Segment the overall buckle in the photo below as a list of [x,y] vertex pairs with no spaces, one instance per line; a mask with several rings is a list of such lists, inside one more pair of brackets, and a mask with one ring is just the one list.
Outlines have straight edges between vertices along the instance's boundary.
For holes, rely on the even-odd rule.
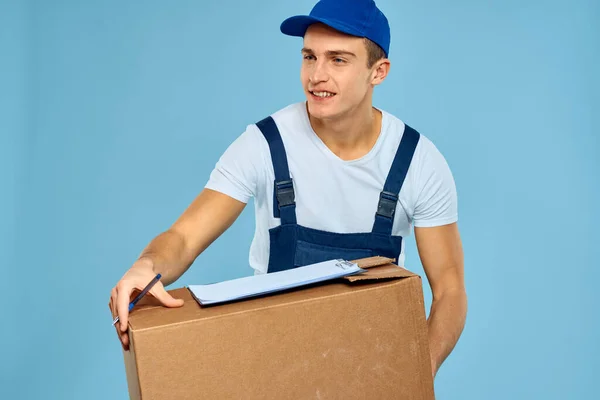
[[276,196],[279,208],[286,206],[293,205],[295,204],[295,196],[292,179],[284,181],[276,182],[275,183]]
[[385,217],[389,218],[393,218],[397,204],[398,199],[398,195],[387,191],[383,191],[380,193],[380,197],[378,205],[376,214]]

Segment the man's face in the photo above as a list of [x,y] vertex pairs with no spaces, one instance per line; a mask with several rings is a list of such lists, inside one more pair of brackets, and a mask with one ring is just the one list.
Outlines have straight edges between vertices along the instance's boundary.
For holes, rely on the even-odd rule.
[[336,119],[348,115],[360,105],[368,101],[374,75],[374,68],[367,68],[367,62],[368,56],[366,47],[363,39],[341,33],[321,24],[313,24],[308,29],[304,37],[303,60],[301,70],[301,79],[308,102],[308,110],[311,115],[320,119]]

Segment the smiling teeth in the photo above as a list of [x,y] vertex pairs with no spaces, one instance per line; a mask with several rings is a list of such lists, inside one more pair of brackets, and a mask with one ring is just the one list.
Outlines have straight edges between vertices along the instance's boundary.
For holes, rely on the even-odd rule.
[[334,95],[333,93],[325,92],[311,92],[315,95],[319,97],[330,97]]

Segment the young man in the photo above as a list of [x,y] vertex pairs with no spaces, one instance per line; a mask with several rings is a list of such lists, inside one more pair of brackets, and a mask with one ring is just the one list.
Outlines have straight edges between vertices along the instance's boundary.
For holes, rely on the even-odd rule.
[[[321,0],[308,15],[289,18],[280,25],[283,33],[304,38],[301,78],[307,101],[291,105],[252,125],[221,156],[204,189],[170,229],[155,238],[112,290],[111,303],[114,315],[121,317],[117,330],[124,348],[128,348],[127,325],[127,306],[133,291],[142,288],[160,271],[163,275],[163,283],[167,285],[178,279],[201,253],[235,221],[251,197],[255,198],[256,232],[250,251],[250,266],[259,274],[282,270],[334,258],[354,259],[374,255],[396,258],[401,266],[404,261],[404,237],[408,236],[413,223],[419,254],[433,294],[433,304],[428,322],[433,376],[456,344],[465,323],[467,305],[463,274],[463,255],[457,224],[457,202],[454,181],[444,158],[430,141],[392,115],[372,106],[373,88],[383,82],[390,68],[388,57],[390,37],[388,21],[372,0]],[[172,298],[159,282],[150,292],[167,307],[182,306],[182,300]]]

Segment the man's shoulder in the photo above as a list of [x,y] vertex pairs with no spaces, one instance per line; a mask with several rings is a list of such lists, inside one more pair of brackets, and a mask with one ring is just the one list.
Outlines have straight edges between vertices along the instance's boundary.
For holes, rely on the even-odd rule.
[[305,104],[302,102],[296,102],[288,105],[267,115],[264,116],[249,126],[249,129],[262,136],[258,127],[258,123],[267,118],[271,117],[275,123],[278,131],[284,141],[284,143],[289,136],[297,136],[300,129],[304,129],[306,125],[304,120],[306,117]]
[[302,117],[304,109],[304,102],[297,102],[288,105],[285,107],[278,110],[271,114],[272,118],[279,124],[297,120]]
[[260,122],[270,117],[274,120],[281,133],[281,127],[290,123],[295,124],[302,115],[302,102],[290,104],[269,114],[268,112],[257,118],[254,122],[250,122],[246,125],[246,129],[242,135],[242,136],[263,137],[258,126]]
[[406,121],[387,111],[380,109],[384,115],[387,120],[388,129],[392,129],[400,138],[404,134],[408,126],[413,130],[419,134],[420,142],[426,147],[435,146],[430,138],[418,127]]
[[443,156],[438,148],[424,130],[400,118],[389,112],[382,110],[385,116],[388,132],[388,144],[396,146],[399,144],[406,131],[406,128],[409,127],[418,133],[419,139],[415,151],[414,158],[418,159],[417,163],[430,162],[433,157],[435,159]]

